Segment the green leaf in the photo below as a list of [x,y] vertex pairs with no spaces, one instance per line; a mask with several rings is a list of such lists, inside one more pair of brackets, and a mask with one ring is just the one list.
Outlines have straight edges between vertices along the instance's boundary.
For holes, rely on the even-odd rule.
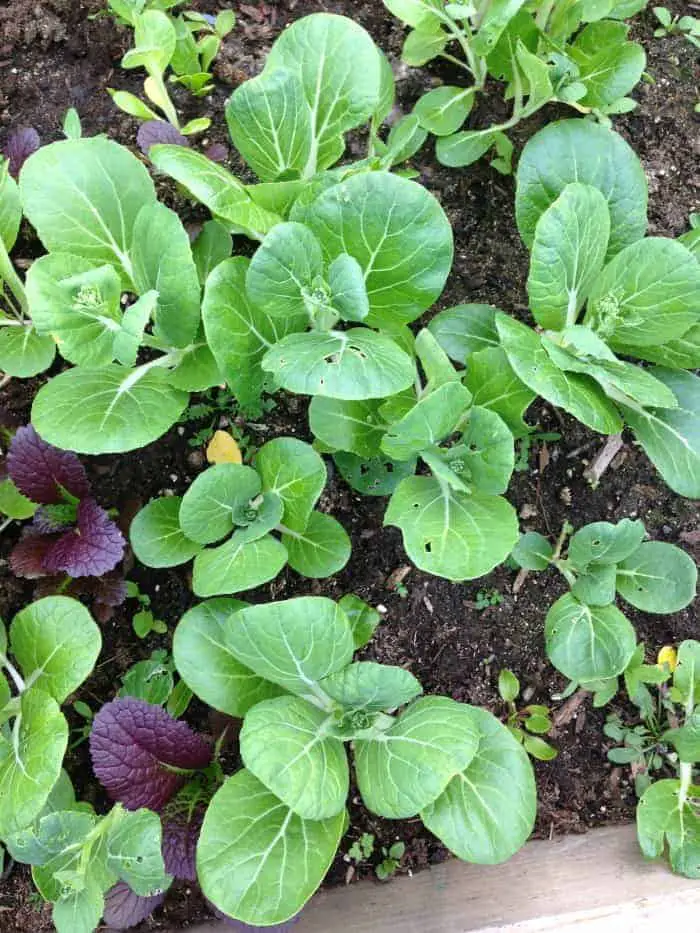
[[328,713],[298,697],[285,696],[260,702],[247,713],[240,736],[241,755],[246,768],[296,814],[306,820],[324,820],[343,811],[349,788],[349,769],[343,742],[329,734],[332,718]]
[[678,409],[642,409],[623,406],[626,422],[634,431],[637,439],[668,485],[678,494],[691,498],[700,498],[700,379],[690,373],[654,368],[650,372],[674,393],[678,401]]
[[255,467],[261,477],[263,492],[273,492],[280,496],[284,503],[283,524],[294,531],[303,531],[307,525],[314,507],[324,488],[327,478],[326,466],[318,453],[308,444],[294,438],[278,438],[267,443],[258,451],[255,461]]
[[261,480],[253,468],[233,463],[222,463],[210,467],[195,478],[182,499],[179,516],[180,525],[186,537],[200,544],[210,544],[220,540],[230,534],[236,525],[244,524],[246,511],[250,508],[250,502],[261,492]]
[[0,328],[0,371],[9,376],[20,378],[29,378],[48,369],[52,365],[56,351],[56,345],[52,337],[39,335],[33,327],[26,325],[21,326],[5,326]]
[[443,5],[443,0],[383,0],[385,6],[392,14],[400,19],[407,25],[414,28],[430,26],[441,21],[436,12],[441,12]]
[[670,340],[661,346],[647,347],[634,347],[634,356],[657,365],[674,369],[700,369],[700,324],[695,324],[680,337]]
[[476,351],[469,356],[467,363],[467,370],[464,376],[464,384],[472,393],[472,405],[489,410],[500,416],[515,437],[521,437],[529,433],[530,428],[523,419],[524,413],[537,396],[515,373],[504,350],[498,346]]
[[678,647],[677,665],[674,674],[674,687],[678,690],[682,703],[689,706],[697,704],[697,699],[700,695],[700,643],[695,640],[684,640]]
[[304,315],[306,323],[313,321],[317,305],[328,300],[318,284],[324,272],[323,258],[320,245],[315,235],[302,224],[294,222],[280,223],[267,235],[251,260],[246,277],[247,295],[252,304],[273,318]]
[[200,332],[196,342],[185,349],[179,362],[175,368],[169,372],[169,382],[176,388],[189,392],[204,392],[211,388],[221,385],[223,379],[216,360],[204,339],[204,335]]
[[145,166],[125,148],[103,136],[57,142],[40,148],[25,162],[20,179],[20,189],[24,213],[35,228],[45,248],[50,251],[74,254],[99,265],[106,263],[115,267],[120,272],[126,287],[134,280],[130,254],[134,240],[136,216],[144,206],[155,202],[155,189]]
[[89,874],[80,882],[84,885],[80,888],[67,888],[67,893],[63,894],[53,905],[52,918],[57,933],[93,933],[99,924],[104,908],[104,899],[102,889],[97,879]]
[[659,237],[648,237],[624,249],[604,269],[591,290],[585,322],[608,341],[612,349],[627,353],[634,352],[635,347],[654,346],[682,336],[699,318],[695,297],[700,289],[700,266],[685,247],[676,241]]
[[12,651],[22,670],[24,678],[51,696],[60,704],[84,682],[92,671],[102,648],[101,634],[89,611],[77,600],[62,596],[49,596],[32,603],[15,616],[10,629],[10,643]]
[[134,893],[142,897],[147,897],[168,887],[171,879],[165,872],[161,848],[162,827],[160,815],[145,809],[141,809],[131,812],[124,810],[120,812],[120,819],[112,826],[106,842],[108,867],[127,883]]
[[289,565],[298,573],[306,577],[317,579],[329,577],[341,570],[348,562],[351,552],[351,542],[343,526],[332,517],[320,512],[313,512],[304,531],[286,533],[282,535],[282,542],[287,549]]
[[116,333],[108,332],[112,342],[112,348],[109,356],[104,362],[111,362],[114,356],[123,365],[130,367],[135,367],[140,346],[143,340],[144,332],[155,312],[158,297],[158,293],[153,290],[145,294],[128,307],[121,318],[120,328]]
[[112,99],[113,103],[122,111],[136,118],[144,121],[159,120],[161,119],[157,113],[135,95],[125,91],[111,89],[107,88],[108,93]]
[[419,359],[427,381],[424,392],[428,394],[446,383],[459,381],[460,375],[435,337],[429,329],[423,327],[415,339],[415,352]]
[[24,520],[32,517],[36,511],[37,505],[20,493],[17,489],[12,480],[8,478],[0,482],[0,514],[5,516],[14,520]]
[[605,522],[592,523],[578,530],[569,541],[567,558],[576,570],[583,571],[593,562],[614,565],[631,556],[639,547],[645,537],[645,528],[643,522],[639,520],[624,519],[616,524]]
[[151,368],[147,365],[134,369],[129,369],[116,365],[95,369],[79,367],[59,374],[40,389],[35,398],[32,409],[32,421],[37,431],[48,443],[83,454],[95,454],[123,452],[140,448],[155,441],[173,425],[185,408],[188,400],[187,394],[170,386],[167,373],[161,368]]
[[452,448],[447,457],[452,469],[456,471],[458,462],[462,471],[459,475],[473,486],[477,492],[498,495],[506,491],[514,468],[514,450],[513,437],[507,426],[495,412],[474,405],[469,412],[469,419],[459,444]]
[[299,696],[315,695],[315,685],[325,677],[343,668],[350,663],[354,649],[352,630],[344,611],[330,600],[322,597],[299,597],[294,599],[245,608],[236,613],[230,632],[229,644],[232,652],[239,661],[260,676]]
[[402,668],[370,662],[358,662],[349,665],[342,670],[323,679],[319,684],[324,692],[345,709],[378,712],[392,710],[402,706],[414,699],[423,692],[420,683],[412,674]]
[[237,660],[230,647],[230,636],[235,624],[235,613],[248,605],[236,599],[220,598],[205,601],[188,611],[181,619],[175,631],[173,643],[173,658],[180,677],[201,700],[214,708],[237,718],[243,718],[250,708],[260,702],[280,695],[283,691],[276,685],[259,677]]
[[33,323],[39,333],[53,336],[59,344],[61,356],[79,366],[98,367],[111,363],[114,358],[114,340],[123,325],[121,306],[121,286],[120,277],[111,265],[103,265],[95,268],[92,261],[56,251],[41,257],[31,265],[26,277],[26,289]]
[[689,605],[695,599],[697,582],[697,569],[694,561],[684,550],[664,542],[645,542],[633,553],[618,565],[616,586],[621,596],[633,606],[644,611],[659,614],[669,614],[679,611]]
[[381,443],[382,452],[394,460],[406,461],[414,458],[416,454],[439,443],[453,433],[469,407],[471,400],[471,393],[458,382],[449,382],[438,387],[435,391],[421,398],[403,418],[390,426]]
[[142,294],[152,289],[157,291],[158,297],[155,318],[155,334],[176,347],[185,347],[194,340],[200,324],[200,285],[188,235],[177,214],[161,204],[156,203],[145,206],[137,216],[134,228],[134,244],[131,254],[133,266],[133,278],[138,292]]
[[4,837],[26,827],[38,816],[59,776],[68,741],[68,725],[55,700],[36,686],[23,692],[20,698],[20,709],[10,736],[0,733],[0,836]]
[[347,331],[297,333],[287,336],[267,352],[262,362],[263,369],[273,374],[281,386],[291,392],[350,400],[386,397],[399,392],[414,382],[414,365],[411,359],[389,336],[364,328],[353,328]]
[[472,43],[475,54],[479,56],[487,56],[498,41],[503,31],[524,4],[525,0],[495,0],[485,8],[485,13],[479,24],[478,31]]
[[498,690],[503,701],[508,703],[516,700],[520,692],[520,682],[513,672],[507,669],[499,671],[498,682]]
[[[540,761],[547,761],[552,760],[557,757],[558,751],[548,743],[536,735],[532,735],[524,734],[523,741],[523,745],[528,754]],[[547,722],[548,728],[550,724]]]
[[353,256],[363,269],[371,312],[366,320],[368,325],[390,328],[416,320],[440,295],[452,265],[453,239],[450,224],[438,201],[420,185],[386,172],[373,172],[355,175],[324,191],[304,212],[303,220],[318,237],[328,263],[344,252]]
[[380,455],[370,458],[363,458],[351,453],[335,452],[334,461],[339,471],[347,483],[355,490],[365,495],[376,496],[387,496],[393,493],[402,480],[414,474],[416,467],[416,460],[401,462],[394,461],[387,457]]
[[589,185],[574,183],[565,186],[559,197],[542,215],[537,224],[531,251],[528,290],[532,314],[542,327],[561,331],[566,325],[575,323],[578,314],[602,270],[608,245],[610,225],[610,216],[606,199],[598,189]]
[[[231,139],[244,159],[262,181],[271,182],[283,176],[287,178],[303,173],[311,155],[313,130],[311,112],[306,102],[302,80],[297,73],[279,68],[246,81],[235,90],[226,104],[225,113]],[[288,119],[291,113],[295,119]]]
[[224,168],[196,151],[182,146],[158,144],[149,149],[149,158],[156,168],[168,175],[185,188],[194,199],[202,203],[233,233],[241,233],[259,240],[280,221],[280,217],[256,204],[243,184]]
[[441,28],[439,22],[435,25],[431,24],[411,31],[406,37],[402,51],[402,62],[412,67],[421,67],[434,59],[444,51],[449,41],[449,34]]
[[339,607],[345,612],[351,625],[353,637],[356,649],[364,647],[371,639],[381,619],[381,614],[358,597],[353,594],[347,594],[338,601]]
[[361,457],[373,457],[379,452],[379,445],[385,431],[385,427],[378,412],[379,402],[372,400],[345,401],[315,395],[309,408],[309,421],[312,432],[318,439],[331,448],[356,454]]
[[[197,873],[204,894],[218,909],[244,923],[266,926],[283,923],[298,913],[320,884],[333,860],[346,824],[344,811],[324,821],[304,820],[291,811],[245,768],[229,779],[214,795],[206,814],[197,849]],[[231,884],[231,877],[239,879],[236,885]]]
[[179,514],[182,501],[181,497],[166,497],[153,500],[138,512],[130,527],[130,543],[138,560],[149,567],[158,568],[177,566],[187,562],[201,550],[200,545],[186,537],[180,525]]
[[474,102],[475,92],[474,88],[464,88],[446,85],[434,89],[426,93],[419,99],[414,108],[414,112],[418,117],[422,126],[435,136],[448,136],[458,131],[464,123],[472,108]]
[[586,86],[586,94],[578,100],[578,105],[600,109],[610,106],[628,94],[638,84],[646,65],[646,56],[641,44],[625,41],[629,29],[623,24],[605,20],[589,24],[578,35],[568,50],[570,57],[579,67],[578,79]]
[[591,563],[587,567],[585,572],[579,576],[571,587],[571,594],[581,602],[593,606],[606,606],[615,601],[616,581],[616,565]]
[[522,568],[533,571],[542,571],[548,568],[554,552],[553,546],[547,538],[536,532],[528,532],[521,535],[512,552],[512,557]]
[[257,497],[250,503],[250,507],[241,520],[242,527],[238,528],[234,534],[234,538],[237,543],[245,543],[259,539],[280,525],[284,509],[284,505],[280,496],[273,492],[269,492]]
[[230,258],[232,251],[232,237],[224,225],[218,221],[210,220],[204,224],[192,246],[192,252],[201,286],[205,284],[211,272],[222,262]]
[[406,161],[416,154],[424,144],[428,136],[427,130],[422,127],[418,118],[415,114],[407,114],[392,126],[386,141],[387,151],[384,156],[385,164],[396,165]]
[[659,858],[668,846],[671,867],[678,873],[694,879],[700,878],[700,818],[693,802],[700,792],[700,787],[689,786],[687,797],[682,800],[680,796],[681,782],[673,779],[664,779],[650,785],[640,800],[637,809],[637,833],[640,846],[646,858]]
[[478,735],[478,746],[472,760],[462,772],[453,778],[442,795],[420,813],[423,822],[453,853],[463,860],[480,864],[496,864],[507,860],[524,844],[533,829],[536,813],[536,790],[532,766],[524,749],[505,727],[486,710],[469,707]]
[[517,376],[531,389],[555,405],[563,408],[588,426],[603,434],[618,433],[622,427],[622,421],[615,407],[595,382],[583,375],[561,371],[550,359],[539,335],[525,325],[500,313],[497,318],[497,325],[503,347]]
[[443,165],[450,167],[465,167],[477,161],[495,144],[497,137],[497,132],[493,130],[465,130],[449,136],[439,137],[436,144],[436,153],[438,161]]
[[240,542],[233,538],[218,547],[206,549],[195,555],[192,587],[195,594],[201,598],[221,595],[232,594],[257,587],[275,578],[287,562],[287,550],[277,539],[268,534],[254,541]]
[[504,499],[496,496],[468,495],[449,488],[443,488],[437,480],[422,475],[402,480],[392,497],[384,519],[384,525],[395,525],[401,529],[406,552],[416,565],[425,571],[456,581],[477,578],[486,574],[505,559],[511,551],[518,537],[517,518],[512,506]]
[[594,607],[583,604],[570,594],[565,594],[552,605],[547,614],[545,622],[546,651],[550,661],[563,674],[578,683],[612,678],[623,672],[634,652],[636,644],[636,635],[633,627],[624,615],[613,605]]
[[307,178],[335,163],[341,155],[344,147],[343,134],[369,121],[379,103],[381,82],[381,61],[377,48],[368,33],[360,26],[348,18],[319,13],[304,17],[284,30],[274,44],[267,58],[264,76],[285,69],[300,78],[308,107],[311,130],[311,148],[302,175]]
[[440,312],[430,321],[428,328],[451,359],[464,365],[470,356],[478,351],[499,347],[499,338],[495,322],[496,307],[490,305],[480,304],[463,304]]
[[164,73],[175,51],[176,41],[176,32],[171,19],[163,12],[157,9],[150,9],[134,18],[134,47],[128,50],[122,59],[121,66],[127,69],[143,67],[150,73]]
[[700,714],[694,713],[685,719],[683,727],[668,729],[663,735],[663,740],[672,743],[677,752],[681,762],[694,763],[700,761]]
[[466,767],[475,755],[479,740],[478,729],[471,708],[446,697],[424,697],[413,702],[387,731],[379,733],[371,739],[355,741],[355,767],[358,786],[365,805],[374,813],[392,819],[410,818],[438,798],[454,775]]
[[534,241],[536,224],[543,213],[559,196],[567,184],[577,182],[598,188],[608,202],[611,223],[608,257],[612,257],[624,247],[643,237],[647,227],[647,183],[639,158],[621,136],[599,124],[578,119],[571,119],[550,124],[529,140],[522,153],[517,172],[516,217],[518,230],[529,249]]
[[19,189],[16,182],[9,173],[9,161],[0,162],[0,240],[4,245],[7,252],[11,251],[17,239],[22,217]]
[[308,322],[306,313],[285,317],[269,317],[248,300],[245,283],[249,260],[236,256],[219,264],[207,279],[202,307],[202,315],[206,337],[223,377],[231,388],[241,406],[245,409],[259,405],[265,377],[260,364],[266,352],[290,333],[306,329]]
[[343,320],[359,322],[363,321],[369,315],[369,301],[366,289],[363,270],[355,258],[348,254],[342,253],[333,260],[328,269],[328,285],[330,289],[330,300],[333,307]]

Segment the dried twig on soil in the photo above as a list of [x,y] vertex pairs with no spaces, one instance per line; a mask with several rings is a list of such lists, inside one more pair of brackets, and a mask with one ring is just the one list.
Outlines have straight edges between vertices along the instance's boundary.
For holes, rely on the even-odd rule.
[[609,467],[614,459],[624,446],[621,434],[616,434],[608,437],[606,443],[596,456],[590,465],[584,472],[584,476],[594,487],[598,485],[604,473]]

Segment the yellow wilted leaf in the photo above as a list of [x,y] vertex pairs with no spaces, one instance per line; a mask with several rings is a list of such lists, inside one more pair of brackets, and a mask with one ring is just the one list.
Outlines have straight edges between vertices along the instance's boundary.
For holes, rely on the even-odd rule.
[[209,463],[214,464],[229,463],[242,464],[242,455],[239,447],[232,435],[225,431],[221,430],[217,430],[207,447],[206,456]]
[[674,672],[677,665],[677,654],[676,649],[672,646],[668,645],[661,648],[657,657],[657,665],[661,668],[667,666],[670,672]]

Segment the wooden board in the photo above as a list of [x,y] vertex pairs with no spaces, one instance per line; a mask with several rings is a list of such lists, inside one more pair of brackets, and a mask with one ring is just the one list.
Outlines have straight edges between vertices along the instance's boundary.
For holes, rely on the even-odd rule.
[[[663,861],[647,862],[640,853],[633,826],[607,828],[586,834],[530,843],[507,863],[499,866],[475,866],[452,860],[411,877],[403,877],[386,884],[366,882],[324,892],[314,898],[294,931],[300,933],[507,933],[662,933],[680,922],[689,933],[700,930],[700,883],[673,875]],[[231,928],[219,922],[193,928],[191,933],[227,933]]]

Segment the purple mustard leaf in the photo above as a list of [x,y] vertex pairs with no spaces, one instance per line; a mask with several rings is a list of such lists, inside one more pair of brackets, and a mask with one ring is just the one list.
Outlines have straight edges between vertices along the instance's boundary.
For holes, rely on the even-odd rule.
[[57,537],[44,535],[31,527],[24,529],[20,538],[10,555],[9,562],[11,570],[16,576],[28,579],[35,579],[47,576],[49,572],[45,565],[46,555],[54,545]]
[[135,926],[148,918],[151,914],[165,899],[165,892],[151,897],[142,897],[134,893],[125,882],[120,881],[105,894],[105,904],[103,916],[105,924],[111,929],[122,930]]
[[185,136],[180,133],[170,123],[159,120],[151,120],[141,124],[137,132],[137,142],[142,152],[147,156],[152,145],[159,144],[167,144],[178,145],[188,147],[190,143]]
[[79,503],[77,514],[77,528],[64,532],[47,553],[44,563],[47,570],[52,573],[63,572],[72,577],[99,576],[112,570],[122,559],[125,547],[125,540],[120,530],[105,511],[92,498],[86,498]]
[[95,717],[90,738],[90,749],[94,772],[113,799],[119,801],[128,809],[148,808],[159,812],[185,782],[186,775],[170,771],[168,767],[191,770],[203,769],[211,762],[212,746],[185,723],[174,719],[161,707],[130,697],[122,697],[105,704]]
[[162,851],[166,872],[178,879],[194,882],[197,880],[196,863],[196,848],[206,809],[206,803],[202,803],[191,811],[177,807],[177,797],[165,809],[162,816],[163,835],[162,844]]
[[38,132],[32,127],[20,127],[10,132],[3,149],[3,153],[9,161],[9,172],[13,177],[17,178],[24,163],[34,151],[40,148],[41,142]]
[[18,429],[11,442],[7,458],[7,465],[9,474],[18,489],[28,498],[34,502],[46,505],[63,502],[60,486],[79,499],[89,494],[89,483],[83,465],[74,453],[61,450],[45,442],[30,424]]
[[72,527],[77,519],[77,510],[75,506],[68,504],[40,506],[34,515],[32,521],[32,527],[39,533],[43,535],[60,533]]
[[226,162],[229,156],[229,149],[224,143],[213,143],[205,149],[204,154],[210,160],[217,163],[222,163]]

